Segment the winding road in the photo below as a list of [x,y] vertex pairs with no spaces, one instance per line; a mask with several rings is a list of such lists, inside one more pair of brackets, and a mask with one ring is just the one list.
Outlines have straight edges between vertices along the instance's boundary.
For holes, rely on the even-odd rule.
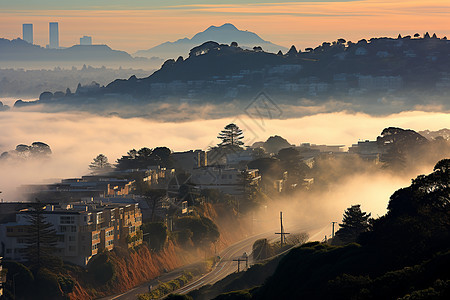
[[[224,278],[230,274],[237,271],[237,262],[232,260],[242,256],[244,252],[250,254],[252,250],[253,243],[257,240],[262,238],[266,238],[269,240],[274,240],[278,238],[274,231],[257,234],[242,240],[230,246],[219,253],[220,259],[218,263],[214,267],[211,272],[206,274],[176,291],[173,293],[184,294],[208,284],[212,284]],[[166,282],[174,279],[181,275],[183,272],[195,267],[202,262],[199,263],[181,267],[158,277],[149,282],[145,283],[122,294],[103,298],[101,300],[111,300],[115,299],[120,300],[137,300],[137,295],[148,292],[149,285],[155,287],[161,282]],[[310,240],[318,240],[325,227],[321,228],[311,226],[305,227],[290,228],[292,233],[307,232],[310,234]],[[245,262],[241,262],[241,270],[245,270]],[[251,265],[251,257],[249,257],[249,265]]]

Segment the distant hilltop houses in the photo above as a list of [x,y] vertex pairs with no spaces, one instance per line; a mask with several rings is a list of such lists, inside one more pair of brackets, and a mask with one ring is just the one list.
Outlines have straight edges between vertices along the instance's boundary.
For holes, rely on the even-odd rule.
[[199,104],[210,103],[248,103],[262,91],[273,99],[278,105],[293,105],[320,106],[329,102],[342,104],[328,107],[333,110],[339,107],[371,114],[382,114],[414,109],[417,105],[424,107],[442,105],[444,109],[448,109],[450,104],[445,96],[450,90],[450,59],[447,54],[450,50],[450,40],[428,34],[422,35],[408,36],[393,38],[375,38],[353,42],[340,39],[331,43],[325,42],[315,48],[308,48],[304,51],[298,50],[293,46],[285,52],[272,53],[257,45],[251,49],[243,48],[236,42],[226,44],[210,41],[192,48],[186,57],[181,57],[166,60],[159,70],[147,77],[139,78],[131,75],[128,80],[118,79],[104,86],[93,86],[79,87],[78,92],[68,97],[60,94],[33,101],[16,103],[15,108],[37,104],[54,106],[62,103],[66,109],[77,109],[77,99],[84,98],[84,109],[90,110],[89,103],[96,107],[92,111],[103,110],[96,104],[100,101],[125,106],[158,102]]

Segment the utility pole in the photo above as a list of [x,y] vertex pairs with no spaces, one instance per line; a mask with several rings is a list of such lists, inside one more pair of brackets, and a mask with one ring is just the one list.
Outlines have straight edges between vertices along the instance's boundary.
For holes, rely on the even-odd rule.
[[233,259],[233,261],[237,261],[238,263],[238,270],[236,271],[240,272],[240,262],[243,261],[241,262],[245,261],[246,263],[246,267],[248,267],[248,257],[244,257],[246,258],[241,258]]
[[276,234],[280,234],[280,247],[283,247],[283,245],[285,242],[285,235],[291,234],[289,233],[284,232],[283,223],[283,218],[281,210],[280,213],[280,229],[281,229],[279,233],[274,233]]
[[335,234],[335,224],[339,223],[337,222],[331,222],[332,224],[332,238],[334,238]]

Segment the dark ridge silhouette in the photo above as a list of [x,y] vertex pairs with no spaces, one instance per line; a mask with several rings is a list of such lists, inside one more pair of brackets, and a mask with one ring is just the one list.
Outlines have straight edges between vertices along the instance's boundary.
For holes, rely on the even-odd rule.
[[[263,89],[276,100],[278,104],[298,105],[300,99],[308,99],[305,103],[310,106],[324,105],[330,101],[337,101],[342,104],[334,110],[348,109],[375,114],[392,113],[424,107],[438,107],[440,111],[450,110],[448,99],[450,74],[450,58],[447,54],[450,50],[450,44],[446,39],[432,38],[413,38],[406,36],[401,38],[373,38],[368,41],[363,39],[355,43],[341,39],[331,43],[325,42],[313,49],[303,52],[292,47],[286,54],[266,52],[258,46],[251,50],[210,41],[204,43],[191,49],[187,58],[170,59],[165,61],[161,68],[150,76],[145,78],[131,77],[127,80],[116,80],[104,87],[97,86],[79,90],[73,97],[52,97],[51,104],[74,104],[111,103],[132,105],[168,101],[178,104],[180,100],[201,103],[226,103],[232,101],[249,101]],[[43,101],[35,101],[27,104],[43,103]]]
[[285,47],[277,45],[263,39],[253,32],[245,31],[237,29],[233,24],[227,23],[220,26],[211,26],[204,31],[196,34],[190,39],[186,38],[180,39],[174,42],[166,42],[146,50],[140,50],[135,53],[137,56],[169,58],[184,55],[193,47],[208,41],[214,41],[220,43],[228,44],[235,43],[241,47],[251,49],[255,46],[260,46],[267,51],[276,52],[280,50],[284,51],[288,50]]
[[0,39],[0,61],[14,61],[18,60],[41,61],[97,61],[120,60],[133,60],[132,56],[124,51],[113,50],[108,45],[75,45],[69,48],[55,49],[49,49],[27,43],[21,39],[10,40],[4,39]]

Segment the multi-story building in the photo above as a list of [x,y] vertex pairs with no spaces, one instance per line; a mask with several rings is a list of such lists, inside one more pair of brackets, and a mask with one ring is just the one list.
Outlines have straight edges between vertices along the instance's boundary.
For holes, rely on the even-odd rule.
[[197,168],[207,166],[207,153],[202,150],[192,150],[184,152],[176,152],[172,153],[172,158],[174,162],[176,169],[181,169],[187,171]]
[[23,40],[31,44],[33,44],[33,24],[23,24]]
[[54,49],[58,49],[59,47],[59,27],[58,22],[50,22],[49,25],[49,48]]
[[377,163],[379,163],[380,159],[381,156],[386,153],[385,149],[379,145],[377,141],[373,141],[365,140],[364,141],[360,141],[359,140],[357,144],[354,144],[350,147],[348,152],[354,154],[356,154],[361,158],[365,160],[370,161]]
[[[137,203],[128,204],[112,203],[105,204],[97,203],[72,203],[74,204],[47,205],[42,213],[46,222],[52,224],[57,236],[56,255],[67,261],[80,265],[85,266],[91,257],[105,249],[112,250],[115,245],[134,246],[142,243],[142,236],[138,234],[142,221],[142,215]],[[27,239],[30,223],[29,216],[34,211],[30,209],[24,209],[16,213],[16,221],[0,224],[0,230],[1,250],[5,258],[19,261],[23,261],[27,245]]]
[[80,45],[92,45],[92,37],[90,36],[84,36],[80,38]]
[[[224,193],[237,196],[244,194],[244,187],[242,177],[242,170],[232,168],[210,167],[206,167],[194,169],[191,174],[190,182],[201,189],[216,189],[221,191]],[[258,185],[261,178],[257,169],[244,170],[249,174],[252,179],[253,184]]]
[[27,185],[20,188],[25,195],[30,195],[30,200],[36,198],[43,199],[47,199],[47,201],[57,203],[65,201],[69,202],[78,201],[87,198],[92,198],[114,196],[120,196],[127,195],[134,190],[134,180],[120,179],[112,177],[98,176],[84,176],[80,178],[64,179],[59,183],[44,185]]

